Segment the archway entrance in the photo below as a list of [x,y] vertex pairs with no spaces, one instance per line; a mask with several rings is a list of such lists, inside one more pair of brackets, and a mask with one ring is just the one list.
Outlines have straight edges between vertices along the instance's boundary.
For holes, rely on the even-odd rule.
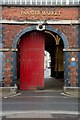
[[55,33],[53,33],[49,31],[45,31],[45,52],[44,61],[45,59],[44,66],[44,88],[47,89],[63,89],[64,81],[64,65],[63,63],[64,59],[64,55],[63,51],[64,45],[62,39]]
[[[45,86],[45,85],[47,78],[52,81],[54,80],[55,82],[55,78],[61,80],[64,78],[64,71],[63,58],[64,60],[63,49],[64,47],[62,39],[55,33],[54,33],[47,31],[35,31],[37,30],[27,33],[25,33],[22,37],[21,35],[20,41],[17,46],[18,50],[17,59],[17,77],[19,81],[17,81],[18,84],[21,90],[25,90],[42,89],[48,89],[49,86]],[[47,70],[49,70],[49,76],[45,78],[44,73],[45,75],[44,64],[44,58],[45,50],[49,55],[50,59],[48,60],[47,61]],[[53,88],[54,90],[54,85]],[[62,85],[61,87],[63,87]]]

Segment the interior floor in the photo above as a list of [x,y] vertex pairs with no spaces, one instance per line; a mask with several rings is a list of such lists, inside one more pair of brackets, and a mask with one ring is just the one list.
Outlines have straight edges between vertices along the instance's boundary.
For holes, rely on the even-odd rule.
[[51,69],[50,68],[46,68],[44,71],[44,89],[49,90],[62,90],[64,85],[64,78],[61,78],[57,79],[53,77],[51,77]]
[[62,90],[64,85],[63,80],[64,79],[57,79],[50,77],[51,78],[47,77],[49,78],[44,78],[45,84],[44,85],[44,89],[50,90],[54,90],[52,89],[56,90],[60,90],[61,89]]

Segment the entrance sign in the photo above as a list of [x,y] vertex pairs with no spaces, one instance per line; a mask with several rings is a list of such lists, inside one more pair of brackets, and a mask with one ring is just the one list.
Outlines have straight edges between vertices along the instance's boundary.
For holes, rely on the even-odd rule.
[[47,16],[45,15],[50,16],[60,16],[61,12],[59,11],[52,11],[42,10],[44,11],[36,10],[32,10],[30,11],[21,11],[21,14],[26,15],[38,15]]

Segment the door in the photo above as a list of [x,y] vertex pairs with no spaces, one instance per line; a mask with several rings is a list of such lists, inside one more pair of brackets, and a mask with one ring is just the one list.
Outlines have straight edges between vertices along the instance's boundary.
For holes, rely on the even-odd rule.
[[35,89],[39,87],[39,88],[42,87],[40,88],[44,87],[44,32],[34,31],[33,32],[27,33],[22,37],[20,44],[20,89],[22,90],[26,90]]

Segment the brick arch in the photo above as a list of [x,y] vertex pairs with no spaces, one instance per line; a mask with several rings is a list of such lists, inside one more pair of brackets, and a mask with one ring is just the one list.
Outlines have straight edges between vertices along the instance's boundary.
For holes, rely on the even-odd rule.
[[[51,26],[46,25],[45,28],[45,30],[47,30],[57,34],[61,37],[64,45],[64,48],[68,48],[68,41],[65,35],[64,36],[64,32],[63,34],[60,30],[52,28]],[[21,36],[28,32],[36,30],[36,25],[26,28],[18,33],[14,39],[13,42],[14,40],[13,44],[13,48],[17,48],[17,44]]]
[[[18,33],[17,34],[14,39],[13,42],[14,40],[12,47],[13,45],[14,50],[15,49],[17,48],[17,44],[20,40],[21,36],[24,35],[24,34],[29,32],[32,31],[36,30],[36,25],[32,25],[34,26],[29,26],[31,27],[26,28]],[[64,36],[64,32],[63,34],[60,30],[52,28],[51,26],[47,25],[45,26],[45,30],[50,31],[59,35],[61,38],[63,42],[64,46],[64,48],[68,48],[68,41],[65,35]],[[13,52],[12,55],[13,62],[12,63],[13,68],[11,70],[12,74],[11,78],[12,80],[12,84],[15,84],[16,82],[17,77],[16,72],[16,54],[17,56],[16,52]],[[66,77],[68,76],[67,74]]]

